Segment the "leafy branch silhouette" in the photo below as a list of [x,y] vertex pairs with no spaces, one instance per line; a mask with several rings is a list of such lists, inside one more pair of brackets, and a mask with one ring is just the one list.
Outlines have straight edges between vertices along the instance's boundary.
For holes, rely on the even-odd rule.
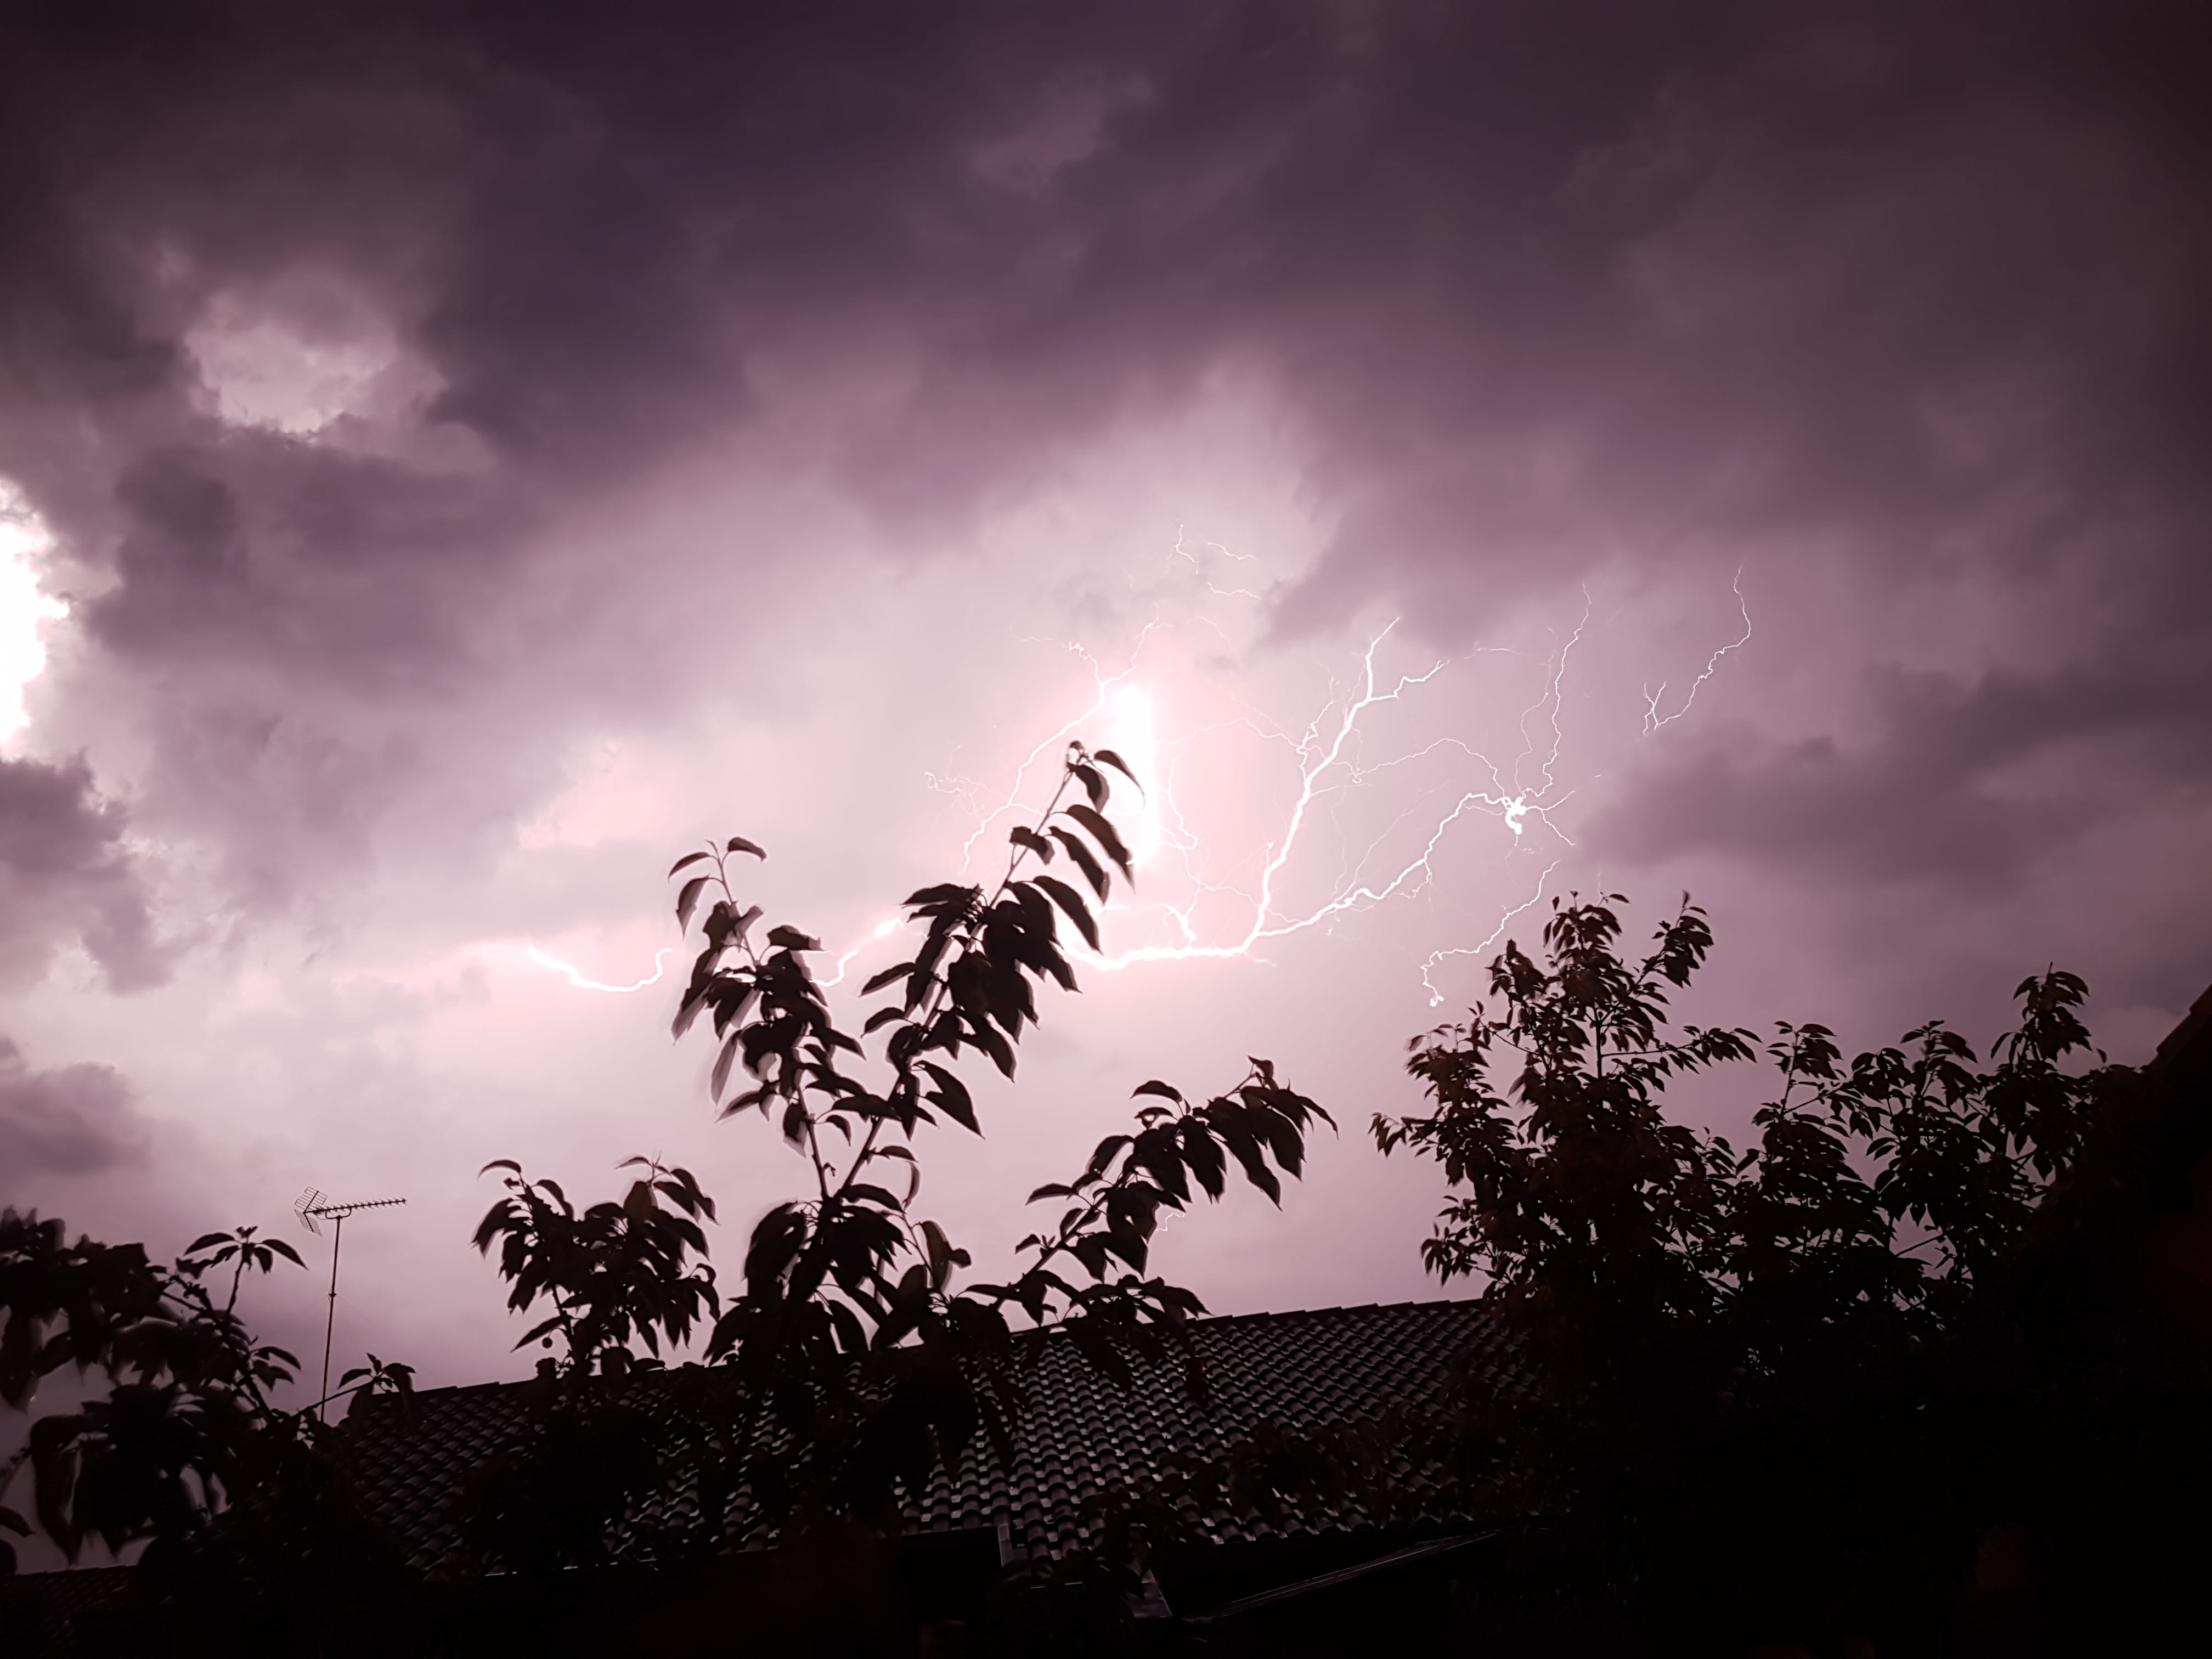
[[[726,1296],[706,1259],[713,1204],[688,1171],[647,1163],[623,1200],[576,1212],[562,1188],[501,1159],[507,1195],[488,1212],[476,1238],[510,1285],[509,1307],[548,1310],[517,1345],[544,1344],[535,1438],[483,1471],[470,1499],[476,1535],[489,1557],[550,1569],[601,1559],[609,1529],[668,1481],[672,1466],[607,1380],[656,1365],[702,1327],[707,1370],[682,1393],[686,1467],[701,1470],[702,1539],[807,1531],[844,1520],[894,1527],[897,1489],[959,1464],[981,1433],[1004,1453],[1027,1397],[1022,1370],[1044,1331],[1062,1330],[1091,1364],[1125,1383],[1135,1361],[1176,1360],[1194,1394],[1206,1386],[1188,1328],[1200,1298],[1151,1270],[1151,1248],[1163,1214],[1223,1196],[1231,1170],[1278,1203],[1283,1176],[1303,1171],[1306,1133],[1329,1115],[1256,1059],[1234,1088],[1200,1103],[1147,1080],[1132,1132],[1107,1137],[1071,1180],[1038,1187],[1030,1200],[1072,1200],[1055,1223],[1019,1241],[1018,1273],[1006,1283],[957,1283],[973,1257],[918,1210],[923,1132],[947,1124],[983,1133],[962,1066],[978,1054],[1010,1079],[1043,985],[1077,989],[1060,926],[1099,948],[1096,904],[1134,875],[1129,852],[1108,815],[1111,772],[1136,783],[1120,756],[1073,744],[1042,812],[1010,832],[1006,867],[994,886],[945,883],[913,892],[903,906],[920,937],[913,956],[870,978],[861,996],[882,1000],[855,1033],[842,1025],[806,961],[820,941],[744,901],[738,869],[767,851],[740,836],[684,855],[671,867],[678,927],[702,942],[672,1027],[679,1040],[703,1021],[718,1045],[708,1091],[723,1119],[757,1111],[804,1159],[809,1190],[768,1210],[747,1240],[741,1289]],[[1047,872],[1063,858],[1082,886]]]

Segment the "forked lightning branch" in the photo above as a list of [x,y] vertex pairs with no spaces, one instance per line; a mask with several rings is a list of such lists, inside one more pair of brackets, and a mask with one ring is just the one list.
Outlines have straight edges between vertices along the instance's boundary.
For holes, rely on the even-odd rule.
[[[1158,609],[1122,652],[1105,654],[1077,640],[1054,641],[1088,673],[1066,717],[1039,736],[998,788],[971,776],[924,773],[925,787],[957,800],[971,822],[961,845],[963,872],[979,874],[1035,803],[1036,783],[1055,776],[1066,743],[1080,738],[1130,757],[1145,783],[1140,798],[1116,799],[1115,815],[1141,874],[1139,897],[1115,905],[1114,933],[1139,942],[1078,957],[1108,971],[1169,963],[1265,957],[1273,943],[1434,890],[1447,857],[1467,867],[1486,863],[1510,888],[1486,933],[1439,942],[1409,966],[1433,1005],[1444,999],[1435,976],[1448,963],[1488,955],[1513,920],[1540,902],[1576,842],[1561,817],[1577,793],[1564,702],[1593,615],[1587,589],[1577,616],[1540,656],[1495,647],[1390,670],[1382,664],[1407,655],[1398,620],[1379,627],[1334,678],[1317,706],[1287,721],[1249,702],[1224,681],[1202,688],[1231,712],[1163,729],[1172,710],[1209,700],[1185,695],[1159,647],[1173,629]],[[1486,653],[1532,657],[1535,692],[1506,723],[1507,743],[1489,747],[1449,733],[1389,750],[1376,728],[1387,711],[1432,732],[1449,708],[1429,709],[1468,659]],[[1185,770],[1196,749],[1231,732],[1279,756],[1249,792],[1275,800],[1262,819],[1225,837],[1188,805]],[[1205,598],[1177,621],[1231,637],[1212,605],[1257,606],[1252,556],[1179,536],[1169,559]],[[1641,734],[1648,738],[1686,716],[1697,695],[1751,637],[1751,613],[1739,571],[1730,590],[1741,617],[1741,635],[1713,651],[1676,702],[1664,683],[1642,691]],[[823,980],[832,987],[899,930],[897,917],[884,917],[841,947]],[[630,984],[602,984],[532,946],[532,957],[583,989],[629,993],[658,981],[660,969]],[[1460,779],[1440,789],[1432,778],[1440,764],[1458,770]],[[1370,830],[1346,831],[1355,799]],[[1233,565],[1231,586],[1214,580],[1209,566]]]

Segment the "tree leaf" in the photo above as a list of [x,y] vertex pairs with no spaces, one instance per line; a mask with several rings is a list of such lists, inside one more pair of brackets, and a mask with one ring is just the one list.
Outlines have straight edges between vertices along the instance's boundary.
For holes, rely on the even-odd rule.
[[920,1068],[927,1073],[937,1086],[928,1093],[927,1098],[963,1127],[978,1134],[981,1133],[969,1091],[960,1079],[948,1069],[932,1061],[920,1061]]
[[909,1185],[905,1201],[910,1203],[918,1192],[921,1181],[921,1175],[919,1164],[909,1147],[895,1145],[876,1146],[872,1156],[902,1160],[909,1166]]
[[1127,879],[1133,879],[1128,852],[1110,822],[1094,808],[1078,803],[1066,809],[1067,813],[1087,830]]
[[1127,763],[1115,750],[1102,748],[1092,752],[1091,758],[1097,762],[1112,767],[1119,771],[1139,790],[1140,798],[1144,797],[1144,787]]
[[862,995],[872,995],[886,986],[910,973],[915,964],[911,960],[889,967],[871,976],[862,987]]
[[728,839],[725,850],[729,853],[745,853],[764,860],[767,855],[764,849],[756,843],[741,836],[732,836]]
[[732,1031],[726,1039],[713,1066],[710,1077],[710,1101],[719,1102],[726,1086],[734,1060],[738,1054],[743,1034],[739,1031]]
[[1108,895],[1109,882],[1103,868],[1086,845],[1074,834],[1054,825],[1049,832],[1066,851],[1097,896],[1103,900]]
[[1094,951],[1101,950],[1098,931],[1090,911],[1080,896],[1065,883],[1054,878],[1040,875],[1032,878],[1036,886],[1049,895],[1066,915]]
[[690,866],[711,856],[710,853],[698,850],[677,860],[667,872],[667,877],[672,878],[675,875]]
[[688,931],[688,926],[699,898],[708,883],[709,877],[702,875],[688,879],[680,890],[676,908],[676,914],[680,933]]

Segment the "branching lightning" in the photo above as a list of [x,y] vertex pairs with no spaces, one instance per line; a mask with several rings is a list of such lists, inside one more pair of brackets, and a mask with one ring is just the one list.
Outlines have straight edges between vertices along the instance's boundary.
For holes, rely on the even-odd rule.
[[1561,861],[1556,858],[1541,872],[1529,896],[1501,914],[1498,922],[1484,939],[1475,945],[1445,947],[1432,951],[1421,966],[1420,979],[1432,1008],[1443,1001],[1443,994],[1435,984],[1431,975],[1447,960],[1463,957],[1481,957],[1493,949],[1513,920],[1542,900],[1546,885]]
[[1741,589],[1741,567],[1738,568],[1731,588],[1738,600],[1744,631],[1739,639],[1714,651],[1704,670],[1695,678],[1678,710],[1663,717],[1658,714],[1659,704],[1665,693],[1667,683],[1662,681],[1656,691],[1645,687],[1644,695],[1646,704],[1644,734],[1648,737],[1687,714],[1698,691],[1714,674],[1723,657],[1748,643],[1753,633],[1747,601]]
[[[1273,726],[1257,710],[1199,726],[1158,746],[1172,758],[1150,778],[1146,814],[1157,827],[1155,845],[1173,856],[1188,896],[1115,908],[1158,914],[1174,937],[1090,957],[1092,966],[1117,970],[1142,963],[1257,957],[1267,942],[1324,926],[1334,919],[1428,891],[1437,877],[1437,856],[1455,827],[1471,816],[1492,818],[1510,834],[1504,856],[1540,853],[1539,838],[1553,849],[1518,901],[1507,906],[1480,942],[1432,949],[1418,969],[1432,1006],[1444,1000],[1434,975],[1445,962],[1488,954],[1514,920],[1540,902],[1575,840],[1554,817],[1576,793],[1562,777],[1564,692],[1575,653],[1589,626],[1593,604],[1586,588],[1581,616],[1545,664],[1540,691],[1518,715],[1519,751],[1504,765],[1460,738],[1442,738],[1383,761],[1366,761],[1358,750],[1373,710],[1412,698],[1448,669],[1448,661],[1389,678],[1376,660],[1397,627],[1395,622],[1366,641],[1352,688],[1336,694],[1297,732]],[[1225,726],[1236,726],[1291,751],[1297,781],[1278,827],[1257,853],[1257,879],[1243,884],[1209,875],[1206,849],[1176,799],[1182,750]],[[1381,783],[1389,772],[1449,752],[1480,765],[1486,780],[1432,808],[1417,850],[1382,864],[1384,846],[1419,810],[1408,806],[1316,901],[1295,907],[1285,903],[1283,890],[1317,809],[1333,798]],[[1092,660],[1096,693],[1089,707],[1042,742],[1019,769],[1014,787],[966,845],[971,857],[981,831],[1021,798],[1020,784],[1042,756],[1106,711],[1115,688],[1131,681],[1141,649],[1121,672],[1108,678]],[[1644,736],[1682,719],[1725,657],[1749,642],[1753,626],[1739,569],[1732,586],[1744,624],[1741,636],[1713,653],[1676,709],[1662,712],[1667,684],[1644,690]],[[1207,592],[1221,598],[1256,599],[1251,588],[1226,588],[1206,578],[1193,549],[1248,561],[1211,542],[1194,543],[1180,529],[1169,561],[1188,562]],[[1198,907],[1225,897],[1242,906],[1242,921],[1226,930],[1200,926]]]
[[[1583,618],[1553,659],[1543,694],[1522,715],[1523,750],[1507,772],[1460,739],[1445,739],[1392,761],[1362,767],[1347,756],[1370,709],[1403,699],[1441,674],[1448,665],[1439,661],[1422,673],[1401,675],[1388,690],[1380,689],[1376,653],[1396,627],[1395,621],[1370,641],[1362,654],[1357,692],[1333,699],[1291,743],[1297,764],[1297,787],[1280,832],[1265,848],[1256,892],[1209,880],[1191,860],[1196,843],[1186,835],[1178,839],[1194,896],[1182,903],[1161,906],[1182,937],[1176,944],[1143,945],[1095,959],[1097,966],[1116,969],[1140,963],[1246,957],[1266,941],[1306,931],[1340,915],[1425,891],[1435,877],[1433,858],[1454,824],[1468,813],[1486,811],[1504,823],[1517,843],[1532,817],[1563,843],[1573,844],[1547,816],[1562,801],[1554,776],[1563,738],[1559,720],[1559,691],[1570,654],[1589,619],[1587,598]],[[1360,786],[1372,775],[1448,747],[1455,748],[1485,766],[1492,787],[1465,790],[1431,827],[1418,854],[1386,878],[1369,879],[1364,872],[1380,847],[1373,847],[1322,903],[1293,911],[1280,907],[1277,886],[1295,854],[1316,801],[1332,793]],[[1243,898],[1250,914],[1241,935],[1208,942],[1193,923],[1200,898],[1224,892]],[[1528,723],[1540,713],[1551,729],[1549,750],[1540,757]],[[1159,787],[1172,803],[1172,774]],[[1524,781],[1531,760],[1537,779]]]
[[[1379,659],[1395,647],[1396,620],[1368,638],[1348,682],[1332,684],[1321,707],[1299,726],[1284,726],[1234,693],[1210,665],[1200,670],[1205,694],[1231,703],[1225,715],[1157,735],[1155,691],[1176,692],[1177,676],[1153,651],[1175,628],[1156,605],[1125,657],[1105,659],[1077,640],[1052,641],[1087,665],[1091,684],[1081,707],[1033,744],[1002,791],[963,774],[924,773],[925,787],[956,799],[973,823],[962,845],[963,872],[995,860],[991,831],[1028,809],[1039,768],[1055,769],[1070,738],[1091,733],[1132,760],[1146,784],[1139,802],[1116,805],[1115,817],[1135,860],[1178,896],[1139,897],[1110,906],[1131,927],[1167,935],[1087,959],[1091,966],[1115,971],[1146,963],[1261,957],[1267,944],[1434,889],[1446,842],[1471,818],[1503,825],[1502,860],[1543,860],[1482,940],[1431,949],[1416,971],[1432,1006],[1445,999],[1435,976],[1447,962],[1488,955],[1516,919],[1542,902],[1576,841],[1556,817],[1577,793],[1565,778],[1564,690],[1594,610],[1586,587],[1580,617],[1544,659],[1538,693],[1513,722],[1519,750],[1502,763],[1461,736],[1437,738],[1379,761],[1366,757],[1378,710],[1428,696],[1454,665],[1449,658],[1393,675]],[[1238,856],[1214,843],[1178,799],[1179,773],[1200,741],[1235,730],[1285,753],[1294,781],[1267,829]],[[1419,795],[1379,829],[1358,836],[1333,878],[1320,882],[1310,845],[1317,818],[1337,820],[1353,794],[1390,790],[1395,775],[1454,758],[1479,769],[1476,778],[1422,806]],[[1200,556],[1255,566],[1258,560],[1178,530],[1165,570],[1216,599],[1255,603],[1261,586],[1224,586],[1211,579]],[[1739,570],[1732,586],[1744,626],[1740,637],[1713,652],[1676,708],[1662,713],[1668,682],[1642,690],[1645,738],[1682,719],[1726,656],[1750,642],[1753,624]],[[627,994],[659,982],[669,951],[657,954],[653,975],[629,985],[605,985],[532,945],[531,957],[580,988]],[[842,985],[856,960],[900,930],[896,917],[877,922],[836,955],[824,987]],[[1222,620],[1198,610],[1183,618],[1230,641]],[[1468,656],[1524,653],[1492,645]]]
[[[1168,562],[1171,565],[1177,558],[1188,562],[1208,592],[1218,597],[1257,599],[1262,596],[1254,590],[1241,588],[1223,588],[1206,576],[1196,556],[1191,550],[1183,526],[1178,525],[1176,543],[1169,556]],[[1257,555],[1238,555],[1218,542],[1205,541],[1196,544],[1200,548],[1238,563],[1257,564]]]

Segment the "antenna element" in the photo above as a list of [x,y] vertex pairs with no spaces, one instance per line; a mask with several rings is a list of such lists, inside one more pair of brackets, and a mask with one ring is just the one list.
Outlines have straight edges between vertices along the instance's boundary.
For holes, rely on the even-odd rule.
[[309,1186],[293,1206],[296,1215],[310,1234],[320,1235],[319,1219],[330,1219],[333,1224],[333,1254],[320,1397],[315,1406],[319,1420],[327,1421],[330,1366],[334,1328],[339,1255],[344,1219],[356,1212],[403,1205],[408,1201],[404,1198],[333,1203],[320,1190]]

